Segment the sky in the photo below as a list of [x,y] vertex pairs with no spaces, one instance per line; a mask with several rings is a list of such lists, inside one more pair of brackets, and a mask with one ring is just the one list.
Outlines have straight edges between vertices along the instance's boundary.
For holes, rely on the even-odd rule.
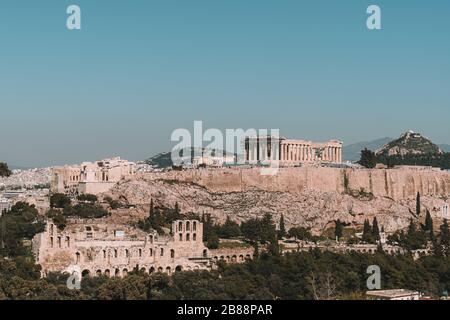
[[[0,8],[0,160],[16,166],[33,167],[90,161],[117,155],[130,160],[142,160],[162,151],[170,151],[176,143],[170,141],[171,133],[178,128],[193,129],[194,120],[202,120],[204,128],[280,129],[282,136],[320,141],[339,138],[346,144],[388,136],[395,137],[410,129],[423,133],[437,143],[450,143],[450,2],[439,0],[426,1],[422,0],[341,0],[131,0],[127,1],[85,0],[1,0]],[[372,4],[380,5],[382,16],[382,30],[367,30],[367,7]],[[67,30],[67,7],[73,3],[81,8],[81,30]]]

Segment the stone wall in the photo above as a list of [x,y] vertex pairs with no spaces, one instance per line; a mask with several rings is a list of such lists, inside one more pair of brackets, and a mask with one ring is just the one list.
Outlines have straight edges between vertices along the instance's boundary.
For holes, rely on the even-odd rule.
[[259,168],[243,169],[205,169],[142,174],[140,178],[147,181],[160,179],[177,181],[196,184],[215,192],[242,192],[254,189],[275,192],[301,193],[307,189],[328,192],[349,193],[363,191],[372,194],[376,197],[387,197],[396,200],[403,200],[416,197],[418,191],[424,196],[448,197],[450,193],[450,172],[433,169],[418,168],[374,169],[348,169],[321,167],[300,167],[296,168],[280,168],[278,174],[274,176],[261,176]]

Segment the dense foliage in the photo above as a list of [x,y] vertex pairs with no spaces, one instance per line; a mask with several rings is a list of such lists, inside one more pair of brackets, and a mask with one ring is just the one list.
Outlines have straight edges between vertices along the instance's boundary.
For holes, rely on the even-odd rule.
[[358,163],[363,166],[367,168],[373,168],[376,166],[377,162],[377,158],[374,152],[365,148],[365,149],[361,151],[361,157],[359,162]]
[[9,166],[5,163],[4,162],[0,162],[0,177],[7,177],[11,175],[12,173],[8,167]]
[[96,196],[88,194],[77,196],[78,203],[73,206],[71,198],[64,194],[56,193],[51,195],[50,200],[50,209],[47,213],[47,217],[51,219],[57,225],[60,230],[64,229],[67,223],[67,218],[71,217],[82,218],[101,218],[109,215],[108,211],[101,207]]
[[[434,296],[439,296],[450,288],[450,230],[446,220],[440,227],[440,232],[435,237],[434,254],[414,261],[410,255],[391,256],[380,251],[375,254],[346,253],[340,254],[315,250],[281,255],[272,246],[277,237],[275,226],[270,215],[266,215],[261,219],[255,219],[241,225],[241,234],[252,237],[255,241],[265,241],[270,249],[252,260],[242,264],[219,264],[218,269],[214,271],[176,272],[172,277],[159,273],[148,275],[135,270],[123,278],[87,277],[82,280],[81,290],[72,290],[67,287],[68,274],[52,273],[48,278],[40,279],[40,267],[34,264],[34,260],[31,254],[29,240],[37,233],[42,231],[44,226],[34,207],[24,203],[18,203],[11,210],[0,218],[2,229],[2,249],[0,257],[0,299],[148,299],[325,299],[343,299],[362,298],[366,289],[367,267],[373,265],[381,266],[382,289],[399,288],[418,290]],[[288,233],[299,238],[310,237],[309,231],[301,228],[292,228]],[[412,222],[403,240],[407,239],[425,228],[417,228]],[[376,222],[366,230],[374,235]],[[229,227],[234,229],[235,225],[228,222]],[[175,219],[176,207],[172,213]]]
[[30,241],[36,233],[43,232],[45,224],[34,206],[23,202],[18,202],[12,207],[10,211],[3,213],[0,218],[0,256],[10,257],[23,256],[29,255],[29,245],[25,245],[25,241]]
[[441,153],[443,154],[435,153],[414,154],[398,155],[393,155],[381,154],[377,155],[371,150],[366,149],[361,151],[361,158],[358,163],[368,168],[374,168],[377,163],[381,163],[391,167],[398,165],[423,166],[428,166],[440,168],[446,170],[450,170],[450,153]]
[[67,275],[52,274],[46,279],[39,279],[37,270],[27,261],[9,260],[0,259],[0,299],[115,299],[119,300],[132,299],[197,299],[201,300],[212,299],[312,299],[361,298],[366,289],[367,267],[371,265],[377,265],[381,267],[382,288],[404,288],[418,290],[437,297],[450,288],[450,259],[436,256],[425,257],[415,261],[408,256],[391,256],[380,253],[374,255],[353,253],[347,254],[337,254],[329,252],[313,251],[309,252],[291,253],[282,256],[271,255],[263,253],[259,258],[239,265],[221,265],[217,271],[177,272],[171,278],[162,273],[149,275],[134,271],[123,279],[100,277],[83,279],[80,290],[69,290],[66,285]]

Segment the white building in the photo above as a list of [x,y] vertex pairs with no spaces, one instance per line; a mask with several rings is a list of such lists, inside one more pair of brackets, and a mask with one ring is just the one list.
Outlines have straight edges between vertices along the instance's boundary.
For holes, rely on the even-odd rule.
[[51,184],[51,191],[54,193],[79,194],[97,194],[108,191],[114,185],[121,180],[132,176],[135,172],[135,164],[119,157],[108,159],[93,162],[84,162],[80,165],[59,167],[53,169],[53,176]]
[[450,217],[449,206],[448,204],[444,204],[442,208],[442,217],[445,219],[449,219]]
[[234,164],[235,162],[235,157],[231,155],[226,155],[222,156],[218,155],[220,156],[204,156],[194,157],[193,160],[193,164],[194,166],[198,166],[203,165],[213,167],[221,167],[227,164]]
[[11,208],[11,201],[7,199],[3,198],[0,198],[0,217],[4,211],[9,211]]
[[367,298],[373,300],[420,300],[421,296],[420,292],[402,289],[394,289],[392,290],[381,290],[367,291],[366,294]]

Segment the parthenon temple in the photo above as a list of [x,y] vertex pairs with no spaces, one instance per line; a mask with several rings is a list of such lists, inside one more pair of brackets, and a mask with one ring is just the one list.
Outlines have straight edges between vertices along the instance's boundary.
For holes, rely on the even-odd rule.
[[342,163],[342,152],[343,142],[336,140],[332,140],[325,142],[315,142],[303,140],[297,140],[284,138],[262,137],[250,137],[245,139],[245,161],[250,164],[257,163],[266,163],[279,160],[281,165],[290,166],[305,163],[327,162],[332,163]]

